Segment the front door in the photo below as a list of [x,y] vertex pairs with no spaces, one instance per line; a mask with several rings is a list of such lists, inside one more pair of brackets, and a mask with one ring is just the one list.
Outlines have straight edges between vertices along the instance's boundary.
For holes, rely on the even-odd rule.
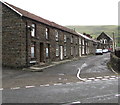
[[44,48],[43,43],[40,43],[40,62],[43,62],[44,60]]
[[60,46],[60,60],[63,60],[63,46]]

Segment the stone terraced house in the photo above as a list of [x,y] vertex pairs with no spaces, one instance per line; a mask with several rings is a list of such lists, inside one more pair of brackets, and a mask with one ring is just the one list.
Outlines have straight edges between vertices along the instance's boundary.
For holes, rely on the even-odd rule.
[[96,45],[97,42],[86,36],[82,34],[78,33],[71,29],[62,26],[48,20],[42,18],[17,7],[5,2],[0,2],[2,6],[2,65],[5,66],[18,68],[32,66],[30,65],[37,64],[42,65],[44,62],[44,64],[48,64],[54,61],[59,61],[68,59],[79,58],[83,55],[93,54],[95,53]]

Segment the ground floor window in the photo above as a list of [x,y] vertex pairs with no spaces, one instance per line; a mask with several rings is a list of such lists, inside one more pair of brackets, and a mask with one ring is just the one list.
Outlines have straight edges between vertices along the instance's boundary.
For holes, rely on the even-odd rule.
[[85,46],[82,46],[82,54],[85,54],[84,50],[85,52],[84,47]]
[[56,56],[59,56],[59,46],[60,45],[56,44]]
[[46,57],[50,57],[50,44],[47,44],[46,49]]
[[78,54],[78,49],[76,45],[76,57]]
[[31,58],[35,58],[35,42],[32,42],[31,45]]
[[66,56],[66,44],[64,47],[64,56]]

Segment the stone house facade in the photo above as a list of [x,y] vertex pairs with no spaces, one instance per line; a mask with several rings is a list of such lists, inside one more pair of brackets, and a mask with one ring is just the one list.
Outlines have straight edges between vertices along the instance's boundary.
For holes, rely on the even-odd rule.
[[2,65],[5,66],[18,68],[21,67],[26,67],[30,66],[34,64],[38,64],[40,65],[44,63],[47,64],[51,63],[53,61],[57,61],[81,57],[83,55],[92,54],[90,53],[95,53],[95,48],[96,50],[95,44],[94,46],[95,41],[88,37],[79,33],[75,32],[75,31],[57,24],[48,20],[44,19],[26,11],[12,5],[5,2],[1,2],[2,8]]
[[101,42],[102,44],[102,49],[111,49],[112,51],[113,47],[113,40],[110,36],[103,32],[97,37],[97,40]]

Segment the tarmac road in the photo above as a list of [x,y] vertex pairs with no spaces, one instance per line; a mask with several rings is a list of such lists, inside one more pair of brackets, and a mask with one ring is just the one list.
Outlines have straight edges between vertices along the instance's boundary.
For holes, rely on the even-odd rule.
[[[4,103],[60,103],[64,104],[79,103],[118,103],[118,99],[119,95],[118,90],[118,75],[117,75],[108,69],[106,65],[109,60],[109,53],[102,55],[92,56],[86,57],[76,61],[69,62],[48,68],[46,69],[42,72],[31,72],[25,71],[7,70],[3,70],[3,89],[1,89],[0,90],[2,90],[3,100]],[[77,76],[79,75],[80,78],[84,78],[86,80],[84,81],[80,80]]]

